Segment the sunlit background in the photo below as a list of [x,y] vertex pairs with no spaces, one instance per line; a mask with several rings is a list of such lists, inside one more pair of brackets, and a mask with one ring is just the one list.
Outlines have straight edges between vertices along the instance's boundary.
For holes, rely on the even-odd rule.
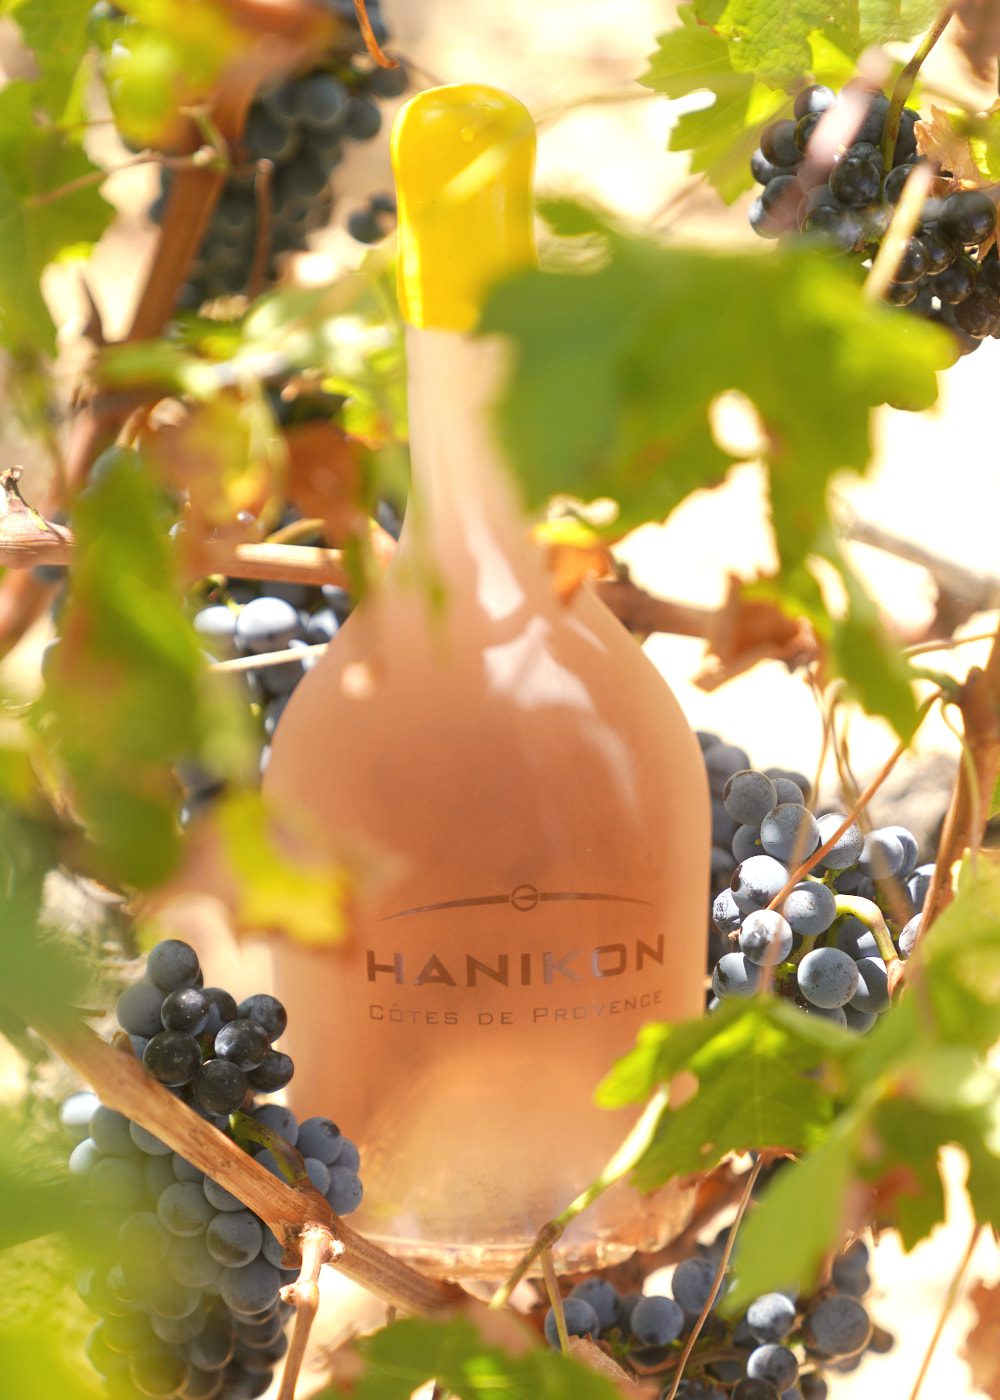
[[[416,82],[486,81],[509,89],[528,104],[539,123],[539,184],[546,191],[572,192],[596,199],[639,227],[692,243],[754,244],[746,219],[749,195],[727,210],[706,183],[689,177],[686,156],[665,151],[671,124],[685,105],[652,96],[634,83],[657,32],[674,23],[673,7],[648,0],[547,0],[384,0],[394,49],[408,58]],[[1000,481],[994,435],[986,426],[1000,369],[1000,343],[991,340],[943,375],[938,409],[920,416],[885,409],[876,423],[876,455],[866,480],[846,477],[835,485],[845,511],[903,541],[984,575],[999,574]],[[722,488],[693,495],[665,526],[640,529],[617,549],[638,584],[665,598],[712,608],[722,601],[730,573],[749,577],[774,565],[760,474],[751,466],[736,469]],[[816,702],[802,675],[769,661],[709,694],[695,683],[704,652],[699,640],[657,634],[645,647],[681,700],[692,723],[747,749],[754,763],[815,771],[822,725]],[[909,1395],[948,1280],[965,1247],[972,1224],[961,1189],[964,1165],[956,1153],[948,1160],[952,1222],[907,1258],[891,1234],[878,1247],[871,1307],[875,1320],[901,1337],[892,1356],[865,1360],[857,1373],[835,1381],[831,1393],[846,1400]],[[100,245],[86,274],[111,336],[123,330],[152,248],[154,230],[145,216],[157,179],[148,167],[112,176],[104,191],[124,214]],[[343,220],[371,194],[390,187],[386,131],[372,144],[354,145],[336,175],[337,217],[300,270],[312,280],[330,277],[365,254],[345,233]],[[849,552],[887,617],[907,637],[919,636],[933,615],[935,591],[927,569],[882,550],[851,543]],[[922,728],[915,759],[903,765],[892,789],[902,804],[929,780],[931,806],[944,803],[943,764],[927,766],[929,755],[955,760],[957,741],[936,715]],[[86,314],[77,268],[62,265],[48,273],[47,291],[66,349],[59,368],[67,387],[81,366],[79,332]],[[947,1326],[922,1394],[952,1400],[974,1395],[960,1353],[970,1311],[961,1303]],[[327,1346],[356,1323],[379,1321],[382,1307],[341,1282],[330,1288],[320,1332]],[[893,746],[886,726],[857,715],[849,724],[850,758],[857,777],[870,776]],[[986,106],[996,95],[976,86],[944,42],[925,69],[928,86]],[[24,640],[7,668],[8,680],[30,692],[49,628],[43,622]],[[927,657],[928,665],[959,677],[985,658],[986,644],[974,643]],[[6,415],[0,425],[2,459],[37,467]],[[971,1276],[996,1277],[1000,1270],[993,1247],[985,1242],[975,1256]],[[92,153],[112,164],[122,153],[107,130],[94,134]],[[0,55],[8,74],[20,71],[21,60],[9,29],[2,30]],[[973,617],[960,631],[974,636],[995,626],[995,614]],[[836,774],[829,768],[823,782],[833,791]]]

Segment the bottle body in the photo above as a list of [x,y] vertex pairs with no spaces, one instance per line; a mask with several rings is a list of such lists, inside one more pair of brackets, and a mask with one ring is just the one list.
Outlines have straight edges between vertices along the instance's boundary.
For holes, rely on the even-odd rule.
[[[276,732],[265,787],[277,801],[305,809],[335,850],[364,842],[374,862],[372,887],[357,902],[355,926],[343,948],[274,950],[277,993],[289,1004],[291,1029],[309,1027],[309,1045],[289,1045],[297,1067],[292,1107],[309,1114],[336,1103],[343,1129],[361,1143],[366,1197],[358,1228],[420,1264],[453,1276],[499,1277],[546,1222],[594,1178],[627,1131],[634,1115],[597,1110],[593,1089],[616,1057],[630,1048],[641,1023],[701,1014],[704,978],[709,806],[701,753],[670,691],[620,624],[584,589],[568,605],[553,596],[541,557],[526,538],[491,444],[483,403],[444,419],[423,382],[450,385],[453,393],[464,377],[488,394],[495,348],[441,331],[411,337],[411,373],[422,387],[412,427],[414,460],[437,464],[422,482],[416,467],[417,518],[406,525],[401,551],[377,597],[360,606],[327,654],[299,686]],[[684,1202],[668,1190],[657,1204],[619,1186],[583,1216],[559,1248],[566,1267],[596,1267],[650,1244],[675,1222]],[[442,592],[436,601],[406,580],[407,530],[422,531],[414,548],[433,559]]]

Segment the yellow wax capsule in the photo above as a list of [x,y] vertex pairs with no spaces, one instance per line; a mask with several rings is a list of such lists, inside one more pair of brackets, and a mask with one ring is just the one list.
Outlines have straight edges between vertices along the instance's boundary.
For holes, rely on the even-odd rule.
[[483,84],[455,84],[422,91],[401,108],[394,125],[391,145],[399,215],[398,287],[402,315],[412,326],[459,331],[470,331],[479,320],[484,294],[503,274],[534,263],[533,210],[534,124],[526,108],[510,94]]

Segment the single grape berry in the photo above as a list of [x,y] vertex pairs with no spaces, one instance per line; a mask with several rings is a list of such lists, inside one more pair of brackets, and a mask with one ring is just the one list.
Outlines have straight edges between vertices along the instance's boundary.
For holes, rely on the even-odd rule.
[[570,1296],[574,1298],[579,1298],[589,1303],[596,1313],[602,1330],[616,1325],[619,1314],[619,1299],[618,1290],[608,1280],[598,1277],[585,1279],[573,1289]]
[[795,933],[803,937],[816,936],[827,931],[836,916],[836,898],[829,888],[815,880],[807,879],[794,887],[781,906],[781,912]]
[[236,1064],[220,1059],[210,1059],[203,1064],[193,1082],[193,1093],[201,1107],[213,1115],[228,1115],[240,1108],[247,1094],[247,1076]]
[[795,142],[796,121],[783,120],[773,123],[765,128],[761,136],[760,148],[766,159],[776,166],[789,168],[799,164],[802,154]]
[[684,1329],[685,1321],[684,1309],[674,1299],[656,1296],[642,1298],[633,1310],[630,1321],[632,1335],[641,1346],[666,1346],[676,1339]]
[[951,265],[960,254],[960,247],[945,236],[936,225],[922,227],[917,234],[927,256],[926,276],[935,276]]
[[237,1018],[254,1021],[266,1031],[269,1042],[273,1042],[281,1036],[287,1025],[287,1013],[282,1003],[275,997],[265,994],[257,994],[246,999],[238,1005]]
[[934,293],[944,304],[957,305],[967,298],[975,289],[977,278],[976,268],[963,256],[931,280],[930,285]]
[[969,335],[981,339],[994,333],[1000,323],[1000,304],[995,296],[983,290],[976,290],[955,308],[954,317],[958,326]]
[[859,207],[869,204],[878,197],[881,181],[879,168],[873,162],[849,156],[835,166],[829,177],[830,190],[842,204],[852,207]]
[[886,178],[884,186],[884,195],[887,200],[894,204],[898,201],[904,185],[915,167],[912,163],[905,163],[895,167]]
[[975,190],[962,190],[951,195],[945,200],[939,221],[942,231],[945,235],[966,246],[977,245],[983,242],[995,232],[997,224],[997,207],[986,192]]
[[200,968],[197,956],[191,947],[179,940],[165,940],[156,945],[148,954],[145,972],[146,980],[164,992],[171,992],[187,986],[194,986],[200,973]]
[[741,952],[732,952],[723,955],[715,965],[712,975],[712,990],[718,998],[747,997],[754,995],[760,987],[762,974],[760,967]]
[[125,989],[116,1003],[116,1017],[121,1028],[130,1034],[145,1037],[152,1037],[162,1029],[161,1010],[164,999],[164,992],[149,982],[141,981]]
[[917,282],[926,273],[928,263],[927,254],[924,246],[918,238],[911,237],[906,242],[894,272],[895,282],[904,284]]
[[[567,1333],[570,1336],[583,1337],[589,1335],[598,1336],[600,1331],[600,1325],[596,1312],[588,1302],[578,1298],[570,1297],[564,1300],[563,1309]],[[543,1327],[546,1339],[551,1347],[558,1349],[560,1344],[556,1319],[554,1310],[550,1308],[545,1316]]]
[[774,784],[764,773],[753,770],[744,770],[733,775],[726,781],[723,791],[723,804],[728,814],[742,824],[759,826],[771,809],[777,805],[777,796]]
[[786,866],[770,855],[752,856],[738,866],[732,878],[731,889],[736,905],[743,914],[748,914],[757,909],[763,909],[773,900],[787,882],[789,872]]
[[765,185],[778,175],[782,173],[781,168],[773,164],[764,156],[759,148],[751,155],[750,166],[754,179],[759,183]]
[[245,1071],[253,1070],[262,1063],[269,1049],[268,1037],[263,1028],[253,1020],[237,1019],[222,1026],[215,1039],[214,1048],[217,1058],[230,1061]]
[[803,1330],[808,1343],[821,1354],[833,1357],[851,1356],[864,1349],[871,1337],[872,1327],[864,1307],[854,1299],[843,1295],[835,1295],[824,1300],[804,1319]]
[[273,1050],[269,1050],[259,1066],[247,1073],[247,1081],[254,1090],[261,1093],[275,1093],[288,1085],[294,1074],[294,1063],[289,1055]]
[[861,984],[861,980],[857,965],[849,955],[834,947],[820,947],[807,954],[798,965],[797,978],[799,991],[813,1006],[824,1009],[841,1008],[856,995]]
[[761,842],[767,854],[784,863],[798,864],[815,850],[819,844],[819,829],[815,818],[806,808],[794,803],[785,803],[777,806],[767,813],[761,824]]
[[759,1296],[749,1305],[746,1315],[747,1329],[760,1344],[781,1342],[793,1330],[796,1312],[795,1305],[782,1293],[773,1292]]
[[177,990],[167,995],[161,1008],[161,1021],[165,1030],[185,1033],[194,1036],[201,1034],[208,1024],[211,1008],[211,1004],[199,989],[191,987]]
[[821,113],[811,112],[802,116],[796,123],[794,140],[797,147],[804,155],[807,151],[809,142],[821,118]]
[[716,1266],[714,1262],[706,1258],[695,1257],[683,1260],[676,1266],[671,1283],[671,1288],[674,1298],[687,1313],[698,1315],[709,1299],[715,1282]]
[[770,910],[760,910],[748,915],[740,928],[739,939],[740,950],[751,962],[760,966],[774,966],[784,961],[791,953],[794,941],[792,928],[780,913]]
[[190,1035],[173,1031],[162,1031],[150,1039],[143,1056],[144,1067],[154,1078],[171,1087],[181,1087],[191,1082],[201,1067],[202,1060],[201,1051],[197,1041]]
[[811,113],[822,113],[835,104],[836,100],[836,95],[833,89],[821,84],[812,84],[805,88],[796,96],[793,109],[795,117],[799,119]]

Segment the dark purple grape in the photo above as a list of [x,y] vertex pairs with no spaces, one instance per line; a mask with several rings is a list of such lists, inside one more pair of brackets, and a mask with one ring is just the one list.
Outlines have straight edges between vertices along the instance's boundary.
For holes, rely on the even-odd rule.
[[369,92],[383,99],[392,99],[403,95],[409,85],[409,75],[405,65],[397,59],[397,67],[392,69],[376,67],[369,76],[367,86]]
[[291,1080],[294,1074],[294,1063],[288,1055],[274,1050],[269,1050],[260,1065],[249,1072],[247,1077],[249,1085],[259,1093],[274,1093],[285,1087]]
[[804,217],[802,224],[803,232],[817,235],[823,240],[845,251],[853,251],[864,244],[864,227],[857,211],[831,206],[820,202]]
[[976,269],[964,256],[932,279],[930,284],[934,294],[945,304],[955,305],[966,299],[976,287]]
[[239,1005],[237,1011],[238,1019],[253,1021],[262,1027],[271,1043],[281,1036],[287,1025],[287,1013],[285,1008],[277,998],[267,994],[258,994],[245,999]]
[[776,166],[765,157],[759,148],[753,152],[750,161],[751,172],[758,183],[766,184],[776,176],[783,173],[780,167]]
[[1000,306],[995,295],[992,296],[978,289],[956,307],[954,314],[956,324],[969,335],[981,339],[992,334],[1000,322]]
[[904,246],[902,254],[895,270],[894,278],[896,282],[905,284],[918,282],[927,270],[927,256],[925,248],[917,238],[909,238]]
[[217,1034],[214,1046],[216,1057],[230,1061],[246,1072],[253,1069],[262,1063],[270,1047],[266,1031],[255,1022],[245,1019],[238,1019],[224,1025]]
[[890,105],[889,99],[880,93],[875,93],[870,99],[865,116],[855,136],[856,141],[862,141],[869,142],[876,146],[880,146],[883,134],[885,119]]
[[836,165],[830,174],[829,182],[832,192],[841,203],[853,207],[860,207],[869,204],[878,198],[880,185],[880,173],[878,167],[872,162],[851,156]]
[[201,991],[193,987],[178,990],[168,994],[161,1008],[161,1019],[164,1030],[180,1032],[194,1036],[198,1035],[208,1026],[211,1004]]
[[796,121],[784,120],[773,123],[764,129],[761,135],[760,148],[765,158],[776,166],[787,168],[797,165],[803,156],[795,141]]
[[886,298],[890,304],[898,307],[909,306],[916,300],[919,290],[918,283],[902,283],[894,282],[889,285],[886,294]]
[[886,178],[884,186],[884,195],[887,200],[894,204],[898,201],[904,185],[915,167],[913,163],[905,163],[895,167]]
[[222,1025],[237,1018],[237,1005],[235,999],[225,990],[215,987],[207,987],[202,989],[202,994],[209,1003],[209,1020],[203,1032],[214,1036]]
[[794,140],[799,150],[805,154],[814,131],[821,118],[822,114],[817,112],[811,112],[801,117],[796,123]]
[[796,96],[794,104],[794,114],[797,120],[809,114],[820,114],[836,103],[836,95],[832,88],[819,84],[812,84],[804,89]]
[[946,238],[936,226],[922,227],[917,236],[927,255],[927,275],[934,276],[953,264],[961,251],[952,241]]
[[193,1093],[201,1107],[211,1114],[221,1116],[235,1112],[244,1101],[247,1090],[247,1080],[244,1071],[235,1064],[223,1059],[210,1059],[202,1066],[193,1083]]
[[963,190],[950,195],[945,201],[940,218],[940,226],[945,235],[966,246],[980,244],[993,234],[997,225],[997,207],[986,192],[978,190]]
[[164,993],[195,985],[200,971],[197,955],[191,947],[179,940],[165,940],[156,945],[150,952],[147,958],[145,978]]
[[171,1087],[179,1087],[189,1084],[201,1068],[202,1058],[198,1042],[191,1036],[180,1032],[162,1031],[150,1040],[143,1055],[143,1065],[154,1078]]
[[979,266],[979,273],[980,285],[987,287],[995,292],[1000,293],[1000,259],[997,255],[996,245]]

